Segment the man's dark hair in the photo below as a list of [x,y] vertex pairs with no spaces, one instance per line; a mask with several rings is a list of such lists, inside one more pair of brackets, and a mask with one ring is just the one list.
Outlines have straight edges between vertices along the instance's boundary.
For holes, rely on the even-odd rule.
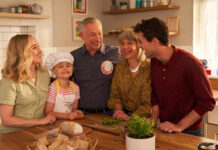
[[134,28],[134,31],[137,33],[142,32],[144,37],[147,41],[151,42],[154,37],[155,37],[159,40],[161,44],[166,45],[168,45],[168,29],[165,23],[161,20],[155,17],[147,20],[142,20],[140,24],[139,22]]

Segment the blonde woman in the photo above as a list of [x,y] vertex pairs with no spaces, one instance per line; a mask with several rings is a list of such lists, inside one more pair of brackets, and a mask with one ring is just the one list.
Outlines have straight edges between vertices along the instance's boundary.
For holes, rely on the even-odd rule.
[[150,67],[150,63],[146,60],[143,51],[138,46],[136,34],[131,29],[130,31],[126,31],[122,33],[119,37],[120,47],[122,56],[124,60],[116,66],[114,76],[112,82],[111,88],[110,99],[108,103],[109,108],[114,109],[113,117],[116,119],[129,120],[129,113],[135,112],[137,115],[143,116],[150,117],[151,106],[150,102],[151,88]]
[[3,69],[2,70],[2,79],[0,82],[0,114],[1,120],[0,129],[0,133],[5,133],[17,130],[22,129],[22,127],[29,127],[37,125],[42,125],[55,122],[57,120],[51,113],[44,117],[44,114],[43,114],[46,101],[48,96],[49,80],[50,80],[48,72],[42,67],[42,52],[36,40],[32,36],[28,35],[17,35],[12,37],[8,45],[6,61]]

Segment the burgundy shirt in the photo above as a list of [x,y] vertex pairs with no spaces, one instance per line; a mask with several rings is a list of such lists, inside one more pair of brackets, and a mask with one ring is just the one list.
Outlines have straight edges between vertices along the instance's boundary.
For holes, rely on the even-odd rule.
[[[151,59],[152,91],[151,102],[152,106],[157,104],[159,107],[159,116],[161,122],[168,121],[175,123],[179,122],[183,118],[190,112],[194,109],[201,117],[208,111],[212,111],[215,105],[215,100],[213,96],[212,89],[205,70],[201,62],[195,57],[191,54],[183,50],[175,48],[176,47],[172,46],[174,50],[173,54],[169,61],[164,65],[158,60],[154,58]],[[199,129],[201,126],[201,118],[186,130],[192,130]]]

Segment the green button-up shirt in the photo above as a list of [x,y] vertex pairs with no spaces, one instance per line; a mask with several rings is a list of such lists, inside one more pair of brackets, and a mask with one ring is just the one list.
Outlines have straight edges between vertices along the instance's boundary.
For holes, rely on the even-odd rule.
[[[49,84],[50,78],[48,72],[37,71],[37,77],[36,86],[34,85],[29,81],[18,83],[14,82],[14,81],[3,78],[0,82],[0,104],[13,105],[14,107],[14,116],[24,118],[32,118],[30,119],[37,118],[42,118],[44,115],[44,111],[45,105],[48,95]],[[0,133],[5,133],[21,129],[23,128],[5,127],[1,124],[0,125]]]

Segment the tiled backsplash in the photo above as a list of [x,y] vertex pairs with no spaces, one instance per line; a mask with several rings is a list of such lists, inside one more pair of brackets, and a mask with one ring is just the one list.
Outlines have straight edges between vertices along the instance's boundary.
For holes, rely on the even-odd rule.
[[[5,62],[6,56],[6,52],[9,40],[15,35],[18,34],[30,34],[35,37],[36,31],[36,27],[34,26],[0,26],[0,71],[3,67]],[[76,47],[59,47],[43,48],[44,47],[40,48],[43,50],[43,59],[45,59],[47,55],[51,52],[62,51],[69,52],[76,49]],[[0,79],[2,78],[1,74],[1,70],[0,73]]]
[[[6,55],[6,51],[8,44],[9,41],[14,35],[19,34],[27,34],[27,33],[32,35],[35,36],[35,26],[0,26],[0,69],[2,69],[5,61]],[[1,77],[1,72],[0,75]]]

